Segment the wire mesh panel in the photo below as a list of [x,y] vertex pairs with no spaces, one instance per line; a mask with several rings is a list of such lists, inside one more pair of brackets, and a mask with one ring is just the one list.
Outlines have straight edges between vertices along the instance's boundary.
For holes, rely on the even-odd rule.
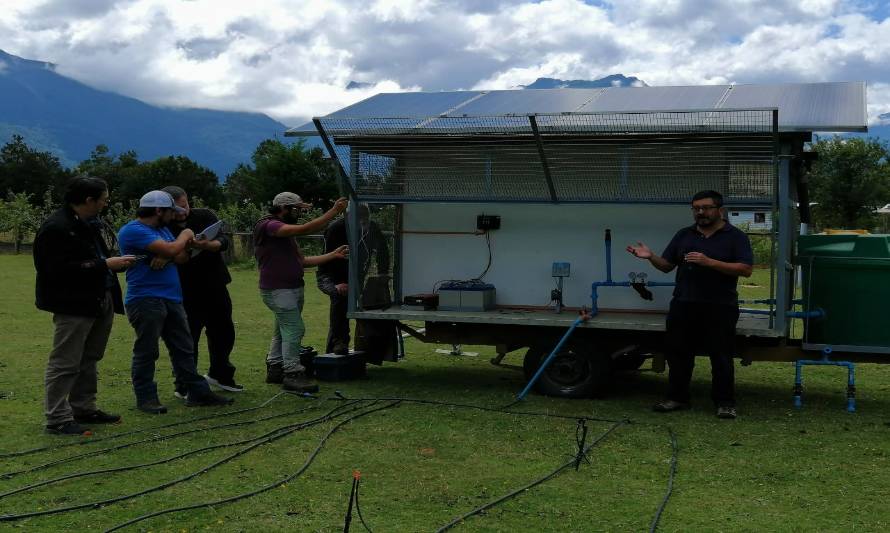
[[668,112],[572,113],[527,115],[338,119],[320,119],[320,123],[360,199],[368,201],[412,202],[421,201],[593,202],[687,202],[694,192],[708,188],[723,192],[729,203],[771,204],[776,176],[775,161],[776,124],[775,109]]

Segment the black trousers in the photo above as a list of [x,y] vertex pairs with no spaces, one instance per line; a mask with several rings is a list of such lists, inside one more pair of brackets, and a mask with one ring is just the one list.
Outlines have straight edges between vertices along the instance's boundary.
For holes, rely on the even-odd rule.
[[330,277],[323,275],[317,275],[317,284],[319,289],[330,298],[329,319],[329,328],[326,345],[325,353],[333,353],[335,349],[339,345],[348,347],[350,342],[350,323],[347,317],[348,309],[348,297],[344,295],[340,295],[336,289],[336,284]]
[[706,355],[710,357],[712,378],[711,397],[716,406],[735,406],[734,377],[735,330],[739,315],[738,306],[722,304],[672,301],[666,324],[667,334],[666,338],[667,358],[669,366],[669,387],[668,398],[676,401],[690,403],[690,386],[696,355]]
[[227,289],[224,285],[216,288],[200,291],[183,290],[183,303],[192,337],[196,364],[198,359],[198,348],[202,330],[206,333],[209,356],[209,365],[208,376],[222,382],[230,382],[233,378],[236,368],[230,363],[230,356],[234,346],[235,336],[235,331],[232,319],[232,303]]

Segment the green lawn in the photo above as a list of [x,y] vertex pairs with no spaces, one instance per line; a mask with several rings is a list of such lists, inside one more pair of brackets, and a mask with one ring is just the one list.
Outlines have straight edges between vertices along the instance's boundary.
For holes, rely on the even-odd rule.
[[[838,368],[806,368],[804,410],[791,408],[792,365],[759,363],[736,369],[740,416],[735,422],[715,419],[709,400],[709,366],[701,359],[694,378],[695,409],[664,416],[648,410],[664,389],[666,375],[642,372],[615,378],[613,395],[601,400],[562,400],[533,396],[513,409],[634,421],[615,430],[590,452],[590,463],[570,470],[455,528],[466,531],[645,531],[665,493],[671,455],[668,425],[676,432],[680,449],[674,490],[661,521],[660,531],[886,531],[890,526],[890,464],[890,369],[879,365],[858,365],[858,413],[845,413],[845,374]],[[407,403],[359,418],[334,433],[303,476],[241,502],[151,518],[127,531],[342,531],[353,469],[362,470],[361,510],[373,531],[432,531],[468,511],[550,472],[576,454],[576,421]],[[497,407],[509,403],[524,384],[520,372],[489,365],[492,348],[466,347],[481,353],[477,358],[435,354],[435,347],[410,340],[404,362],[369,368],[370,380],[323,385],[319,401],[281,396],[262,409],[107,441],[0,459],[0,473],[14,472],[62,458],[152,436],[281,414],[279,418],[140,444],[0,480],[0,493],[66,474],[150,462],[206,446],[253,438],[278,427],[321,416],[343,402],[328,399],[336,389],[351,397],[404,396]],[[72,438],[43,435],[42,377],[52,329],[50,316],[33,307],[33,268],[29,256],[0,256],[0,393],[0,418],[4,432],[0,453],[71,442]],[[128,377],[132,332],[124,318],[117,321],[100,373],[100,407],[124,415],[123,425],[97,430],[94,438],[261,404],[277,393],[276,387],[264,384],[264,355],[272,319],[257,295],[255,271],[235,269],[232,287],[238,335],[233,359],[246,390],[231,409],[188,409],[173,398],[169,364],[164,353],[157,373],[161,397],[171,412],[158,418],[136,412]],[[288,435],[247,452],[195,478],[149,494],[104,507],[0,523],[0,530],[57,531],[101,530],[157,510],[227,497],[271,484],[298,470],[339,418]],[[232,447],[203,452],[168,463],[122,472],[79,477],[0,499],[0,515],[40,511],[132,493],[193,473],[239,449]],[[321,347],[326,331],[326,300],[307,278],[308,343]],[[588,442],[609,428],[611,423],[590,421]],[[751,288],[742,297],[762,296],[761,289]],[[521,364],[519,354],[509,356],[506,362]],[[355,516],[352,531],[364,530]],[[754,282],[769,284],[761,273]],[[204,353],[198,366],[206,371]]]

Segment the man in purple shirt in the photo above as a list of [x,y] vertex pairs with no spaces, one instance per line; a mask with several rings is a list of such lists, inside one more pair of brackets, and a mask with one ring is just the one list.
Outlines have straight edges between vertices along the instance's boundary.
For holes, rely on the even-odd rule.
[[268,215],[260,219],[254,227],[253,240],[260,273],[259,286],[263,301],[275,315],[275,327],[267,359],[267,383],[281,383],[284,390],[305,393],[318,391],[318,386],[309,380],[299,358],[301,343],[305,330],[301,315],[304,302],[304,267],[319,265],[335,259],[345,259],[348,255],[348,247],[344,245],[329,253],[320,256],[304,257],[294,237],[311,233],[322,229],[348,206],[346,198],[339,198],[332,208],[320,217],[304,224],[297,224],[300,210],[312,207],[292,192],[283,192],[275,196]]

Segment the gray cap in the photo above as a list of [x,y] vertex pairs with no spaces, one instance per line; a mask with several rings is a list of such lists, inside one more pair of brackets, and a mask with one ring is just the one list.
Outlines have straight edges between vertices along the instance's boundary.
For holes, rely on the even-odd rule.
[[161,190],[154,190],[145,194],[140,198],[139,207],[169,208],[178,213],[186,213],[185,209],[176,206],[172,197],[169,193]]
[[304,208],[311,208],[313,205],[303,202],[300,196],[291,192],[281,192],[274,197],[272,204],[274,207],[293,206]]

